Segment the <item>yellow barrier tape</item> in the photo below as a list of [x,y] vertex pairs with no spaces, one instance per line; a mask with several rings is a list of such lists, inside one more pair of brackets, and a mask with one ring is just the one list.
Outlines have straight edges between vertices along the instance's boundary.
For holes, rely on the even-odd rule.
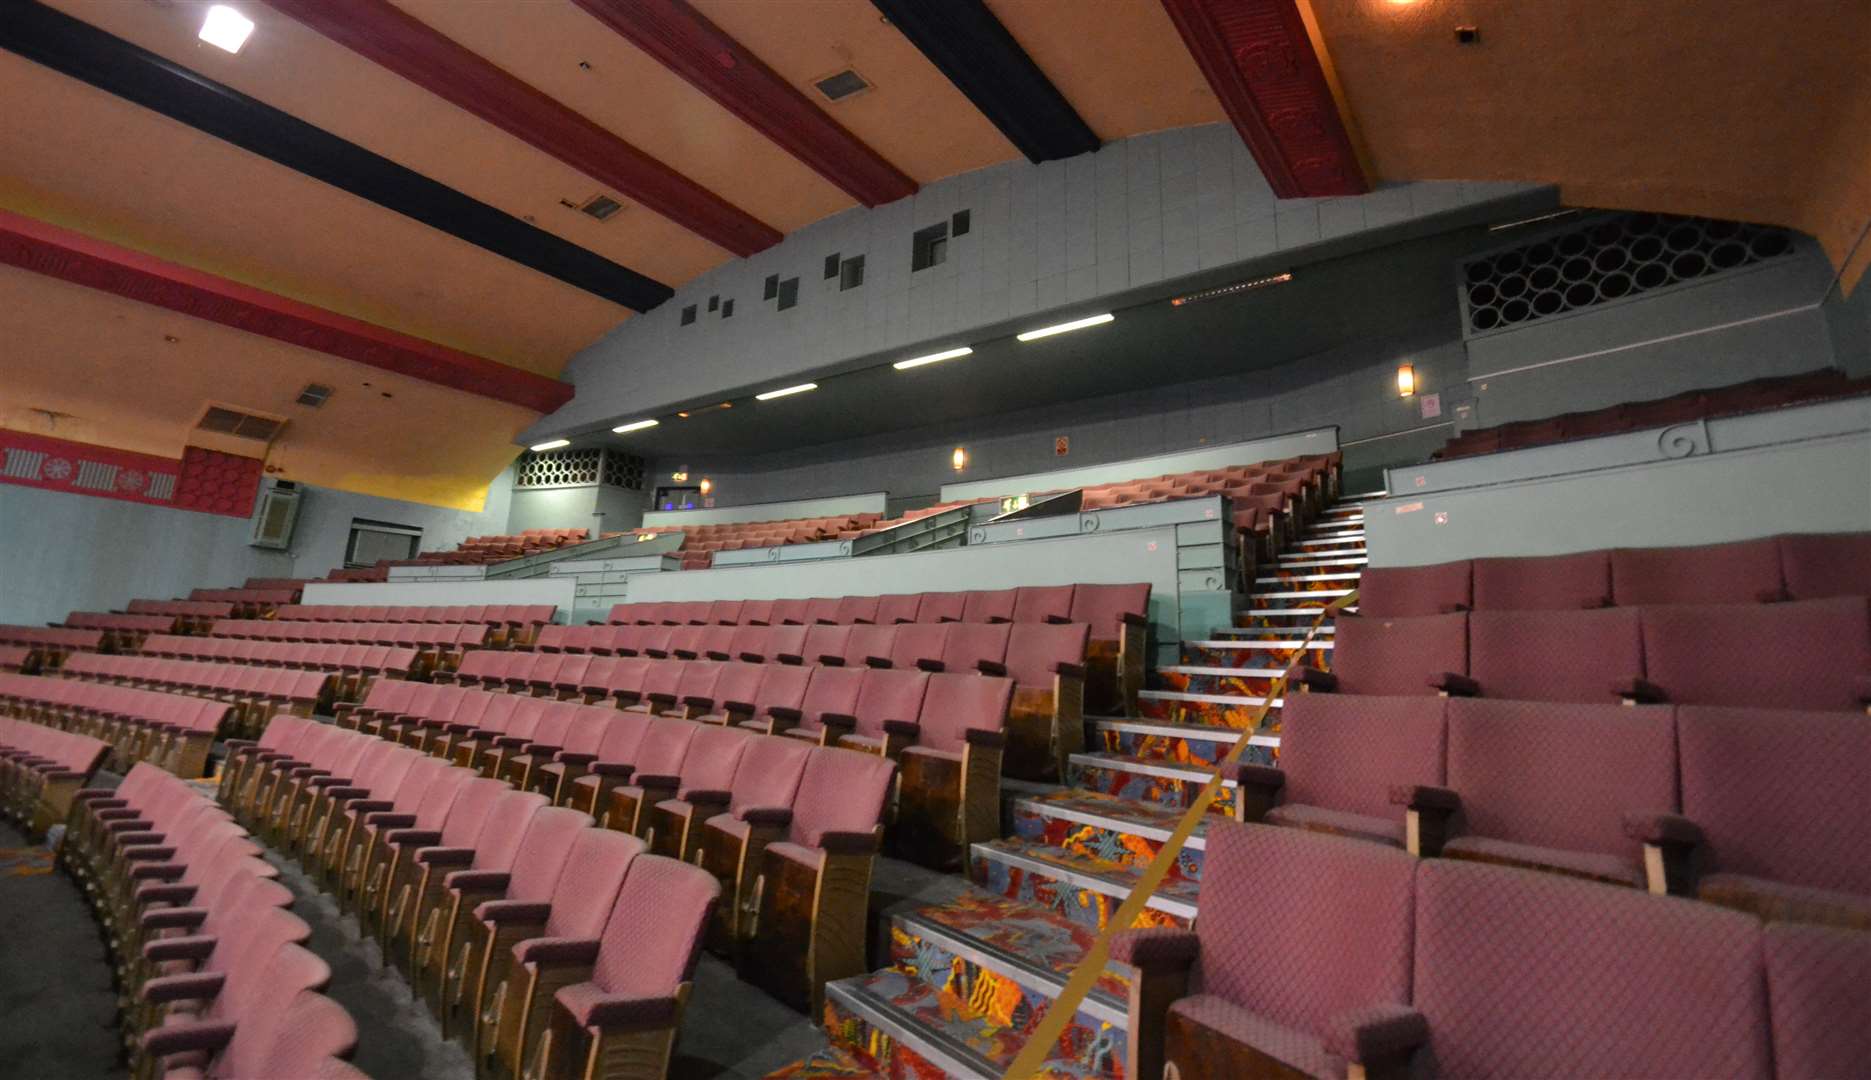
[[1221,789],[1220,766],[1236,762],[1250,744],[1247,734],[1260,728],[1275,699],[1283,698],[1289,676],[1298,667],[1326,618],[1355,602],[1359,591],[1355,589],[1324,607],[1285,669],[1274,679],[1242,737],[1218,764],[1216,774],[1207,781],[1180,822],[1107,924],[1003,1076],[1003,1080],[1023,1080],[1036,1075],[1109,962],[1112,937],[1133,924],[1149,898],[1176,863],[1180,853]]

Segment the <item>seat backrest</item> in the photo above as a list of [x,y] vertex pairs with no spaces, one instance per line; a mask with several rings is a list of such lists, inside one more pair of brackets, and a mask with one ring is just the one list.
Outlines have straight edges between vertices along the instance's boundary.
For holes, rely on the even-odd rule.
[[1865,782],[1865,763],[1871,760],[1871,723],[1860,713],[1684,706],[1677,711],[1683,813],[1703,829],[1710,869],[1772,879],[1792,885],[1871,896],[1871,855],[1856,824],[1871,820],[1871,783]]
[[1443,673],[1467,674],[1467,616],[1459,613],[1389,619],[1362,617],[1337,620],[1332,671],[1337,677],[1341,694],[1433,695],[1437,692],[1429,683]]
[[[413,810],[416,818],[415,828],[432,830],[441,828],[451,813],[453,807],[475,774],[465,769],[451,767],[437,759],[440,767],[428,782]],[[398,803],[401,810],[402,798],[399,792]]]
[[742,604],[739,616],[739,625],[769,625],[774,622],[773,613],[775,601],[769,600],[746,600]]
[[852,630],[850,626],[815,624],[807,628],[801,653],[806,663],[838,663],[844,659]]
[[571,808],[546,806],[534,813],[512,860],[506,899],[544,902],[550,899],[568,859],[575,841],[580,835],[591,831],[592,818]]
[[1659,548],[1621,548],[1610,551],[1613,595],[1618,605],[1754,603],[1780,599],[1785,595],[1778,542],[1770,538],[1699,546]]
[[836,624],[839,605],[839,600],[835,598],[818,597],[809,599],[806,603],[802,620],[807,625]]
[[1792,598],[1798,600],[1840,596],[1871,596],[1871,532],[1784,535],[1777,538],[1785,584]]
[[1323,1035],[1331,1018],[1344,1010],[1382,1004],[1405,1004],[1409,1001],[1415,859],[1398,849],[1308,831],[1217,821],[1207,830],[1203,890],[1211,896],[1195,926],[1201,941],[1198,984],[1204,993],[1216,995],[1279,1025]]
[[1072,607],[1073,585],[1059,586],[1024,586],[1017,589],[1012,614],[1013,622],[1044,622],[1068,619]]
[[1461,794],[1467,832],[1492,839],[1619,856],[1636,862],[1642,858],[1641,844],[1624,833],[1624,818],[1676,812],[1678,799],[1674,710],[1666,706],[1583,705],[1453,698],[1448,702],[1447,786]]
[[750,808],[792,806],[806,762],[813,747],[803,740],[778,736],[755,735],[744,748],[731,788],[730,813],[738,814]]
[[738,600],[718,600],[711,603],[707,619],[712,625],[733,626],[740,624],[743,602]]
[[803,717],[802,726],[813,728],[822,726],[820,717],[828,713],[855,716],[857,703],[867,669],[822,666],[813,669],[800,709]]
[[772,615],[768,625],[805,625],[808,621],[807,617],[809,601],[803,598],[789,598],[774,601]]
[[1446,737],[1445,700],[1433,697],[1352,696],[1329,694],[1288,694],[1282,713],[1282,742],[1280,764],[1286,776],[1284,801],[1403,822],[1403,810],[1388,801],[1393,786],[1444,785]]
[[819,668],[796,665],[766,664],[755,702],[757,716],[766,716],[772,708],[801,709],[812,677]]
[[858,697],[851,714],[857,718],[857,734],[881,738],[885,732],[885,724],[890,721],[916,722],[921,713],[930,675],[917,669],[876,668],[864,670]]
[[1413,1004],[1428,1020],[1437,1072],[1450,1076],[1644,1076],[1765,1077],[1771,1074],[1765,980],[1762,975],[1760,924],[1753,917],[1705,904],[1554,875],[1453,860],[1422,860],[1417,875]]
[[769,665],[736,660],[722,665],[714,690],[714,705],[717,712],[724,711],[728,702],[744,705],[753,705],[758,697],[760,684]]
[[694,737],[704,725],[663,717],[652,717],[646,722],[634,761],[636,775],[679,776]]
[[892,658],[895,638],[898,632],[896,626],[855,625],[850,628],[850,633],[847,639],[844,659],[847,666],[864,667],[873,659],[888,661]]
[[503,795],[513,790],[499,780],[471,777],[458,790],[440,827],[442,836],[441,847],[474,847],[477,841]]
[[696,791],[730,791],[745,750],[751,741],[761,737],[746,729],[713,725],[694,725],[697,729],[693,733],[681,767],[679,797],[686,797]]
[[1013,621],[1014,607],[1017,596],[1016,588],[990,591],[970,591],[965,594],[960,619],[965,622],[1004,622]]
[[596,828],[579,830],[574,836],[564,868],[553,888],[544,937],[592,940],[600,934],[615,903],[629,867],[644,852],[645,846],[637,837],[618,831]]
[[834,619],[841,624],[878,623],[879,596],[845,596],[838,600]]
[[921,660],[941,662],[945,647],[951,624],[933,624],[903,623],[894,626],[888,658],[893,667],[915,669]]
[[1472,606],[1471,563],[1463,560],[1432,565],[1404,567],[1366,567],[1358,581],[1359,595],[1357,603],[1360,615],[1372,618],[1390,618],[1434,615],[1466,610]]
[[922,702],[918,745],[946,752],[959,752],[964,749],[967,731],[1003,732],[1015,684],[1013,679],[960,672],[943,672],[928,676],[928,688]]
[[1764,931],[1764,948],[1775,1070],[1782,1077],[1846,1077],[1862,1071],[1871,1057],[1871,1026],[1863,1022],[1864,987],[1871,986],[1871,934],[1847,928],[1770,923]]
[[669,858],[644,853],[633,860],[605,926],[590,981],[606,996],[655,999],[672,996],[680,985],[693,979],[704,931],[720,898],[720,885],[711,873]]
[[734,629],[728,651],[733,659],[742,659],[753,658],[752,662],[762,662],[772,659],[768,655],[770,632],[768,627],[761,625],[742,625]]
[[1006,660],[1012,627],[1007,624],[958,623],[948,625],[941,660],[946,671],[976,671],[978,662],[984,660],[999,664]]
[[806,847],[818,847],[827,833],[870,833],[879,825],[895,771],[895,763],[881,755],[823,746],[811,748],[794,802],[788,840]]
[[1617,703],[1620,689],[1640,677],[1644,671],[1639,609],[1602,608],[1573,610],[1476,612],[1469,616],[1469,673],[1480,685],[1482,694],[1488,698],[1581,703]]
[[677,687],[678,702],[706,710],[712,708],[717,697],[717,686],[725,664],[712,660],[693,660],[683,664]]
[[962,621],[968,593],[962,592],[932,592],[919,594],[916,621],[924,623],[951,622]]
[[677,660],[661,660],[651,662],[646,668],[641,685],[641,697],[646,700],[655,699],[673,701],[676,697],[685,664]]
[[879,597],[874,620],[878,625],[894,625],[900,623],[915,623],[920,597],[916,594],[888,594]]
[[686,625],[674,628],[669,641],[668,651],[673,655],[688,658],[699,656],[702,649],[704,635],[706,628],[698,625]]
[[1151,585],[1148,583],[1130,584],[1080,584],[1074,587],[1068,618],[1074,622],[1083,622],[1091,625],[1091,637],[1098,640],[1116,640],[1121,637],[1126,616],[1148,618]]
[[1086,658],[1090,626],[1082,623],[1041,624],[1017,623],[1010,630],[1005,662],[1007,674],[1020,686],[1051,688],[1062,666],[1082,668]]
[[1854,596],[1774,604],[1674,605],[1645,608],[1641,615],[1646,674],[1674,703],[1788,708],[1859,710],[1864,674],[1871,671],[1871,600]]

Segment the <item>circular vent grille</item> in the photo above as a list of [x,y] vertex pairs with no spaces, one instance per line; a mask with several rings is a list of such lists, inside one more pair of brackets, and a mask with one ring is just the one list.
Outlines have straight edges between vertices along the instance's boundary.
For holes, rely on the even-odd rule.
[[1780,228],[1725,221],[1646,213],[1630,213],[1599,219],[1580,227],[1471,261],[1463,266],[1463,303],[1469,334],[1482,334],[1712,276],[1791,254],[1796,249],[1792,234]]
[[642,457],[594,448],[571,448],[567,449],[522,454],[518,463],[515,486],[519,488],[534,488],[604,484],[634,490],[642,490],[646,479],[646,463]]

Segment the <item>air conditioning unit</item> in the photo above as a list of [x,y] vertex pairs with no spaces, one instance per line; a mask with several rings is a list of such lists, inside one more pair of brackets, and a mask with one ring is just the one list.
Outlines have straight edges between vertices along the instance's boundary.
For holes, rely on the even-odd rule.
[[262,489],[254,516],[250,546],[284,550],[290,546],[303,494],[291,480],[266,480]]

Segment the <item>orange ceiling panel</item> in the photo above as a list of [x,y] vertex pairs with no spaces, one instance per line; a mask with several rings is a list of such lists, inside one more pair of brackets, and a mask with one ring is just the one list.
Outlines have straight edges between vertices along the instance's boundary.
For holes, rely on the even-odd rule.
[[[283,469],[279,476],[330,487],[465,509],[479,509],[487,484],[517,452],[511,440],[538,415],[530,410],[455,391],[10,267],[0,267],[0,341],[5,342],[5,379],[0,381],[0,426],[172,458],[179,457],[191,426],[209,401],[289,418],[289,425],[274,445],[269,461]],[[318,410],[292,403],[309,381],[333,387],[332,397]],[[65,415],[50,421],[41,409]]]
[[1090,8],[1070,0],[986,0],[989,8],[1101,139],[1107,141],[1163,129],[1226,121],[1226,114],[1158,0],[1104,0]]
[[626,209],[602,224],[560,203],[561,198],[580,203],[605,189],[597,181],[271,8],[256,4],[242,8],[257,24],[242,52],[234,55],[195,40],[207,4],[192,0],[163,5],[96,0],[52,0],[52,6],[212,79],[665,284],[676,285],[727,259],[728,253],[665,218],[625,199]]
[[[850,197],[569,1],[529,2],[522,0],[396,0],[398,7],[784,233],[854,205]],[[676,286],[693,275],[654,277]]]
[[[1848,2],[1789,6],[1746,0],[1672,0],[1627,4],[1566,0],[1507,5],[1458,0],[1310,0],[1376,172],[1384,179],[1507,179],[1558,183],[1568,203],[1697,214],[1789,225],[1815,233],[1838,260],[1866,219],[1866,57],[1871,55],[1871,4]],[[1456,45],[1455,26],[1475,25],[1479,43]],[[1837,176],[1819,187],[1815,176]]]
[[9,109],[0,133],[0,207],[523,369],[556,375],[571,355],[623,321],[628,310],[10,54],[0,54],[0,100],[36,103],[33,109]]
[[[918,182],[925,183],[1019,157],[1013,146],[931,63],[866,0],[786,0],[782,3],[751,3],[744,0],[690,0],[701,13],[826,110],[828,115]],[[838,102],[828,102],[813,85],[815,80],[848,68],[856,70],[873,88]]]

